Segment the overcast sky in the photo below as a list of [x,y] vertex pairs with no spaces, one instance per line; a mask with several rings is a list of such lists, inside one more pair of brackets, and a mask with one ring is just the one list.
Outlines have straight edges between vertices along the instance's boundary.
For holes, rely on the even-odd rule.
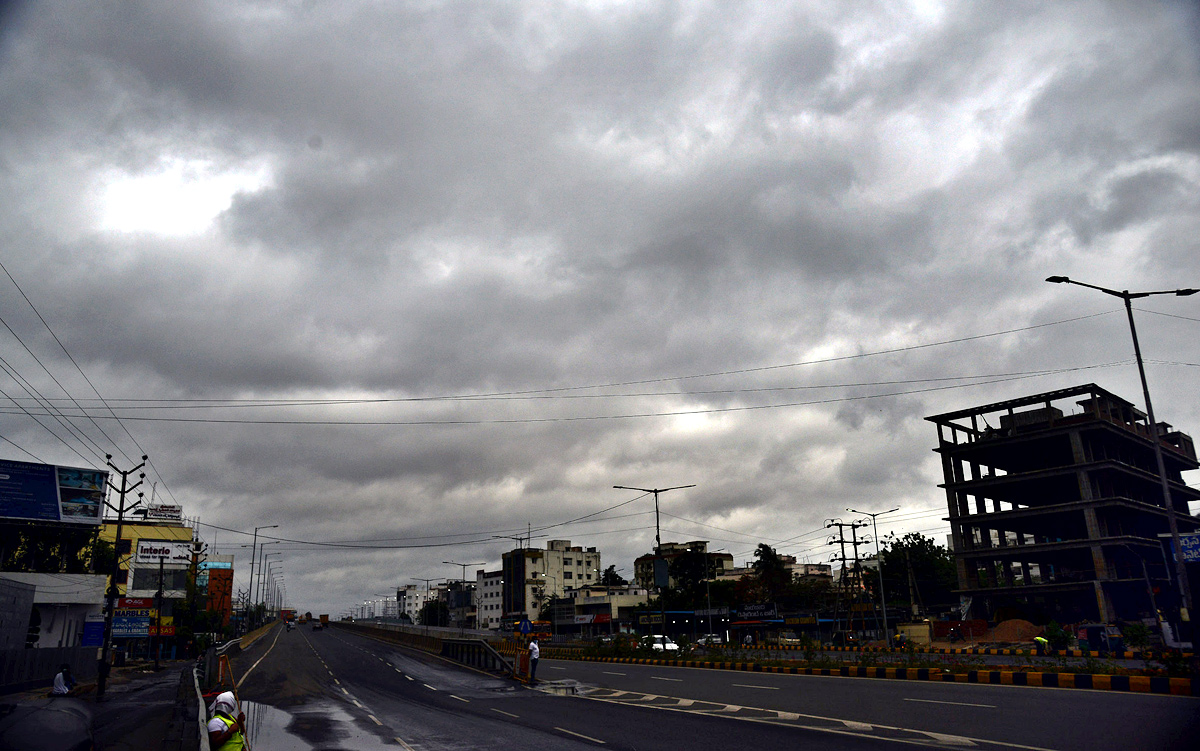
[[[0,259],[16,283],[0,273],[0,316],[52,376],[5,330],[4,367],[49,399],[75,398],[96,420],[72,419],[86,443],[47,418],[35,423],[26,387],[4,374],[0,458],[100,467],[107,451],[122,468],[149,453],[156,501],[180,504],[221,552],[236,552],[244,587],[250,533],[370,547],[274,544],[293,606],[332,614],[419,578],[459,577],[459,562],[497,568],[508,534],[593,546],[625,573],[654,543],[652,498],[565,525],[639,496],[611,486],[694,487],[661,496],[663,541],[705,539],[743,563],[759,541],[812,562],[827,562],[825,519],[900,506],[879,532],[948,534],[932,414],[1092,382],[1142,404],[1121,301],[1080,287],[1045,284],[1052,273],[1124,290],[1200,286],[1200,18],[1191,2],[349,2],[18,3],[0,14]],[[1140,300],[1138,319],[1157,416],[1200,438],[1200,297]]]

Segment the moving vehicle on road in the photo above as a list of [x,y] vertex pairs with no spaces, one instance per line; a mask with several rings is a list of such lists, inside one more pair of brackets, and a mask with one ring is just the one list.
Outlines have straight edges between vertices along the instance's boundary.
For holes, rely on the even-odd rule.
[[706,634],[696,639],[696,644],[700,646],[718,646],[723,644],[724,640],[722,636],[718,634]]

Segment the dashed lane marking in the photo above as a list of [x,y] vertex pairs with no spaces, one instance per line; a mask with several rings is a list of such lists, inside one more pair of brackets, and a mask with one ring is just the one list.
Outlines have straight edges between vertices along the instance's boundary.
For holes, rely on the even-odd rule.
[[910,698],[905,698],[904,701],[937,704],[969,707],[990,708],[997,708],[996,705],[980,704],[945,701]]
[[606,742],[589,736],[559,727],[555,727],[554,729],[564,733],[572,735],[604,746]]
[[343,687],[341,689],[345,695],[349,696],[350,695],[348,691]]
[[491,708],[491,711],[496,712],[509,717],[519,719],[519,716],[496,708]]
[[682,679],[669,678],[656,676],[650,676],[651,680],[652,679],[663,681],[678,682],[682,682]]
[[460,701],[465,703],[469,703],[469,700],[460,697],[455,695],[449,695],[451,698],[456,699]]
[[352,703],[356,705],[356,706],[360,708],[364,708],[362,704],[355,699],[351,699]]
[[604,671],[603,670],[604,674],[619,676],[625,676],[628,674],[617,672]]
[[377,725],[382,726],[383,723],[374,716],[375,715],[368,714],[368,717],[377,724]]
[[394,739],[405,751],[415,751],[415,749],[400,738],[395,736]]
[[425,687],[431,690],[435,691],[439,690],[434,687],[426,683],[427,684],[423,684]]
[[1049,751],[1041,747],[892,726],[860,722],[845,719],[712,702],[613,689],[597,688],[578,694],[579,698],[622,704],[632,704],[660,710],[726,717],[743,721],[797,728],[861,738],[873,738],[945,749],[983,748],[1019,749],[1023,751]]
[[405,678],[410,681],[412,681],[414,680],[411,676],[405,675]]
[[771,690],[779,690],[779,687],[771,686],[756,685],[746,684],[732,684],[733,686],[740,687],[756,689]]

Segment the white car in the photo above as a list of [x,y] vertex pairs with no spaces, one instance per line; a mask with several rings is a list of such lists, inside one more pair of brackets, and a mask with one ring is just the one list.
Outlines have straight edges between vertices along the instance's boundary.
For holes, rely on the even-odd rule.
[[717,634],[705,634],[697,639],[696,644],[704,646],[717,646],[723,644],[724,642],[723,638]]
[[649,648],[655,651],[676,652],[679,650],[679,646],[668,637],[663,635],[657,635],[653,636],[646,636],[641,641],[642,648]]

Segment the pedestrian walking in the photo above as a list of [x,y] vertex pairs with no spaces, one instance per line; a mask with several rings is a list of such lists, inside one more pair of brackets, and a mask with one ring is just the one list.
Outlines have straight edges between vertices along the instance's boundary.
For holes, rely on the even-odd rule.
[[529,645],[530,659],[530,684],[536,683],[536,672],[540,656],[540,650],[536,635],[530,641]]

